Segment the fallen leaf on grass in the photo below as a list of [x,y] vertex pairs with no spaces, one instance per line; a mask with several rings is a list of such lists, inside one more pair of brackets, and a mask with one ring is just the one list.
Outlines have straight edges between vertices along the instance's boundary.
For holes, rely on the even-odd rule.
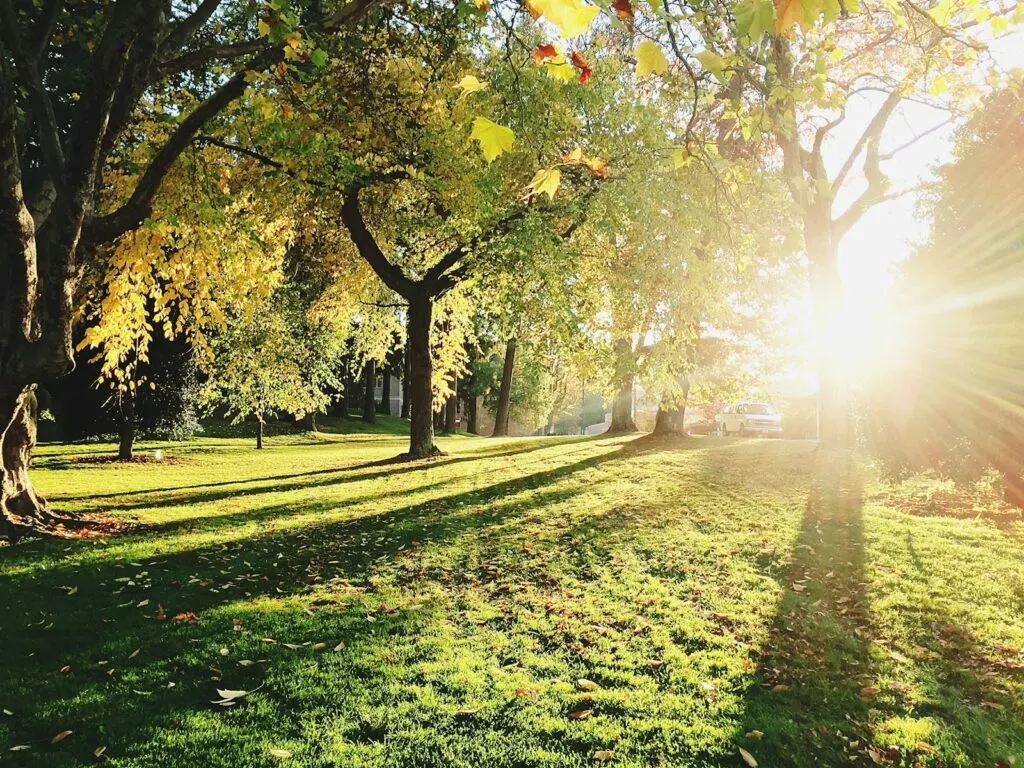
[[752,754],[743,748],[739,746],[739,752],[741,757],[746,764],[752,768],[757,768],[758,764],[756,760]]
[[128,658],[131,659],[137,657],[141,651],[141,648],[136,648],[129,656]]
[[603,761],[608,761],[614,759],[616,753],[612,750],[598,750],[593,753],[593,757],[598,760]]
[[777,684],[771,688],[771,692],[781,692],[785,691],[789,689],[789,685],[785,684]]
[[586,691],[594,691],[599,690],[600,686],[596,683],[588,679],[581,678],[576,681],[576,687],[581,690]]
[[30,750],[32,746],[28,745],[15,745],[17,746],[10,747],[8,751],[14,752]]
[[173,618],[173,620],[191,624],[199,623],[199,616],[192,612],[177,613]]
[[287,750],[278,748],[271,748],[269,751],[272,756],[283,759],[288,758],[292,756],[291,752]]
[[875,696],[880,692],[881,688],[874,686],[867,686],[862,688],[860,692],[862,696]]
[[55,744],[65,739],[70,736],[74,732],[71,730],[64,730],[55,735],[51,740],[50,744]]
[[525,688],[520,688],[515,691],[514,696],[517,698],[536,698],[537,694],[533,691],[529,689]]
[[106,751],[106,746],[102,746],[95,749],[93,753],[96,758],[100,758]]
[[586,709],[573,712],[568,715],[568,719],[573,720],[582,720],[587,718],[593,714],[594,709]]
[[764,737],[764,733],[758,730],[751,730],[745,734],[745,737],[749,739],[760,740]]
[[927,754],[934,754],[938,752],[938,749],[934,746],[928,743],[922,741],[917,743],[916,747],[918,751],[923,752]]
[[483,707],[470,708],[464,709],[457,712],[455,716],[462,717],[469,717],[474,715],[481,711]]

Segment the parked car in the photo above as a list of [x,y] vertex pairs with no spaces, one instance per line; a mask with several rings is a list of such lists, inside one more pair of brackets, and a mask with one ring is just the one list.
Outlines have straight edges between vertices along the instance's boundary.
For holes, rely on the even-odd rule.
[[724,436],[733,435],[761,435],[780,436],[782,432],[781,416],[771,404],[762,402],[739,402],[725,408],[716,417],[720,434]]

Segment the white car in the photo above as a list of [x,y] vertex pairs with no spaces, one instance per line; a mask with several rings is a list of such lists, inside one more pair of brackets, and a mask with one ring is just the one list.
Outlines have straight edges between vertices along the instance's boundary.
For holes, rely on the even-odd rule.
[[780,436],[782,431],[781,416],[770,403],[758,402],[740,402],[727,407],[716,417],[721,435],[725,436],[734,435],[763,435]]

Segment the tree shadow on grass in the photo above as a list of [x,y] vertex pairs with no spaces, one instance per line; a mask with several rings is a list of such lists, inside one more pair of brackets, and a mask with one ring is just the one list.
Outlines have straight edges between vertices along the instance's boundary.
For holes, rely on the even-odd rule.
[[[393,464],[390,458],[344,466],[306,471],[190,485],[93,494],[83,496],[52,494],[48,497],[51,502],[86,502],[103,499],[125,499],[185,491],[186,493],[151,500],[147,499],[125,503],[94,506],[91,511],[108,512],[181,505],[217,501],[241,495],[277,492],[350,482],[360,482],[455,465],[483,459],[513,457],[552,447],[553,444],[530,443],[495,450],[475,451],[470,454],[414,463]],[[236,490],[235,486],[267,484],[261,487]],[[222,489],[195,494],[196,489]],[[580,438],[571,442],[593,441],[588,438]],[[310,481],[314,478],[320,478],[315,482]],[[368,469],[377,471],[363,472]]]
[[[423,606],[390,606],[379,603],[368,583],[380,563],[403,558],[421,547],[450,541],[499,522],[507,525],[537,506],[571,498],[580,488],[548,487],[622,454],[615,444],[605,452],[575,462],[447,497],[361,517],[317,523],[322,508],[311,504],[298,511],[310,522],[188,550],[144,556],[125,554],[96,558],[87,551],[99,544],[40,542],[0,553],[0,563],[8,569],[0,595],[0,643],[2,704],[16,713],[0,721],[0,748],[29,744],[32,751],[12,753],[12,764],[31,764],[33,754],[53,766],[89,761],[96,746],[107,746],[111,756],[132,755],[146,763],[152,733],[188,735],[189,721],[223,716],[209,701],[219,688],[249,690],[268,682],[261,707],[279,710],[275,716],[260,712],[259,727],[286,728],[297,716],[287,711],[291,694],[274,687],[322,658],[345,668],[337,682],[352,696],[362,696],[388,662],[382,657],[395,637],[419,632],[434,619],[429,596]],[[282,617],[274,607],[278,598],[327,593],[324,603],[309,602],[301,612],[293,604]],[[293,513],[293,504],[252,511],[265,518]],[[76,735],[51,746],[52,736],[69,729]],[[248,744],[236,744],[226,754],[237,760]],[[444,649],[427,643],[423,653],[439,657]],[[225,723],[250,717],[243,711],[226,715]],[[205,732],[197,738],[208,740],[216,756],[215,737]],[[267,756],[261,752],[245,764],[263,764]],[[359,738],[378,739],[369,725]],[[303,699],[318,699],[316,691],[303,693]],[[524,500],[516,494],[536,489]]]
[[755,684],[748,693],[739,742],[767,766],[847,765],[863,759],[870,740],[869,709],[875,686],[873,665],[869,652],[872,631],[868,615],[865,591],[864,548],[860,485],[849,454],[820,452],[806,509],[787,564],[778,578],[784,592],[762,651]]

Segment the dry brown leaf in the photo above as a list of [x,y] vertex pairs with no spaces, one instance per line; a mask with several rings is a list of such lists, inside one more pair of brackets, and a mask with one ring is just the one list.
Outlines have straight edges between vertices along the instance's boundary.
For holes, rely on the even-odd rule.
[[55,744],[65,739],[70,736],[74,732],[71,730],[64,730],[55,735],[51,740],[50,744]]
[[756,760],[752,754],[743,748],[739,746],[739,752],[741,757],[746,764],[752,768],[757,768],[758,764]]
[[106,746],[102,746],[97,748],[92,752],[96,758],[100,758],[106,751],[107,747]]
[[761,740],[765,734],[758,730],[751,730],[745,734],[745,738],[756,740]]
[[584,709],[573,712],[568,715],[568,719],[573,720],[580,720],[585,719],[592,715],[594,710],[592,709]]
[[593,757],[600,761],[608,761],[614,759],[615,755],[614,750],[598,750],[593,753]]

